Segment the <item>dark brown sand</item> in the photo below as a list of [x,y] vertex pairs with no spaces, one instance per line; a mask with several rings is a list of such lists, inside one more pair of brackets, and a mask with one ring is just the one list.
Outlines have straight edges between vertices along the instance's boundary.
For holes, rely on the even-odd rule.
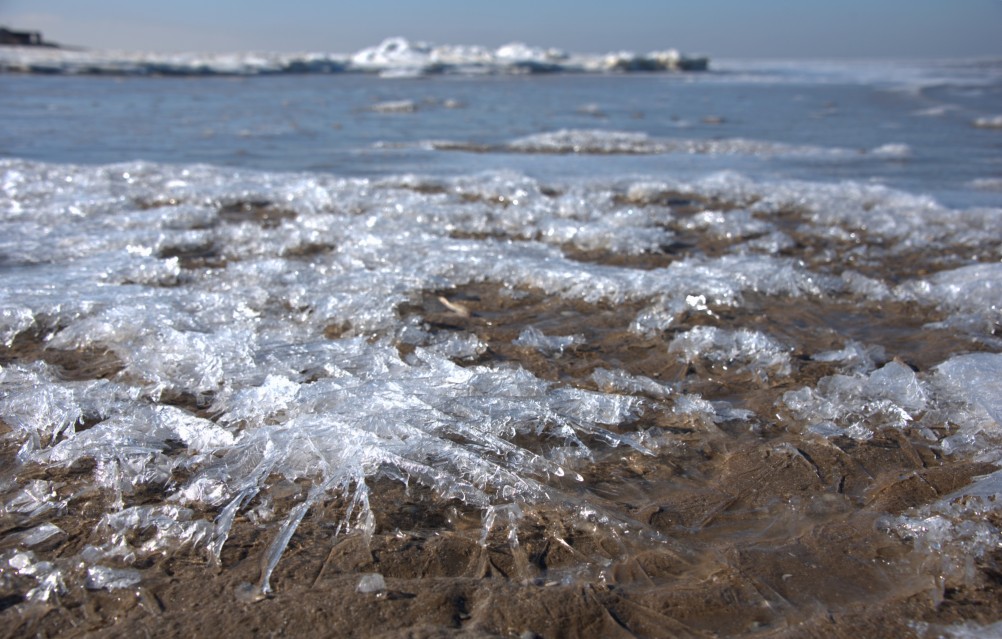
[[[751,298],[741,307],[694,312],[657,337],[641,337],[627,329],[641,306],[605,306],[558,300],[533,290],[512,292],[490,282],[425,293],[399,312],[420,317],[434,331],[471,331],[489,347],[474,364],[517,365],[556,383],[594,390],[593,371],[603,367],[678,385],[682,391],[754,410],[756,419],[715,424],[666,410],[646,412],[631,427],[655,428],[674,443],[653,455],[595,444],[596,461],[579,469],[585,481],[563,487],[636,527],[629,532],[580,517],[558,502],[527,508],[517,526],[517,546],[510,543],[506,526],[496,526],[481,545],[482,513],[386,479],[373,485],[374,536],[334,535],[347,504],[335,498],[308,513],[272,576],[273,596],[256,602],[240,596],[245,584],[258,582],[264,553],[281,519],[253,521],[239,514],[218,568],[201,551],[185,550],[141,560],[142,584],[117,591],[73,589],[45,605],[24,602],[30,579],[8,572],[0,580],[0,635],[11,637],[39,636],[544,637],[917,637],[929,628],[964,622],[990,623],[1002,618],[1002,550],[976,560],[969,576],[943,575],[940,563],[886,529],[885,518],[937,500],[995,467],[944,456],[913,429],[887,430],[866,441],[799,437],[778,401],[784,392],[812,385],[836,369],[807,357],[855,339],[885,347],[887,354],[923,373],[952,354],[980,348],[962,335],[921,328],[939,318],[934,310],[903,305],[861,306],[859,300]],[[792,375],[768,380],[706,361],[682,362],[665,348],[674,335],[698,325],[759,328],[793,346]],[[33,549],[41,558],[72,558],[101,533],[95,528],[109,497],[87,489],[93,467],[84,463],[69,469],[21,468],[18,477],[58,480],[69,507],[51,521],[67,533]],[[46,360],[74,380],[119,374],[120,364],[108,353],[54,351],[43,347],[43,335],[25,335],[0,353],[0,363]],[[550,356],[511,342],[529,324],[551,335],[583,334],[583,344]],[[578,253],[576,258],[646,269],[667,264],[674,256],[624,256]],[[302,496],[306,487],[275,482],[275,512],[282,513]],[[14,537],[30,523],[6,514],[0,521],[0,550],[15,547]],[[384,575],[388,589],[377,593],[357,592],[360,577],[368,572]],[[128,505],[159,502],[163,495],[154,490],[132,496]],[[204,409],[192,397],[163,398],[197,413]],[[4,469],[13,469],[14,444],[9,439],[1,454]],[[711,240],[693,237],[693,249],[712,254]],[[330,326],[327,337],[336,337],[352,327]]]

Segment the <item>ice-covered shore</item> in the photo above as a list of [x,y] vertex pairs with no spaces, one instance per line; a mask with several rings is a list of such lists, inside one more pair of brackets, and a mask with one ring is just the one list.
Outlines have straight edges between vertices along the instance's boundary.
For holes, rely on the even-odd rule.
[[[484,511],[486,530],[527,504],[560,503],[582,516],[604,516],[597,500],[566,498],[565,487],[600,447],[622,446],[646,455],[669,443],[660,429],[632,425],[651,409],[706,422],[771,420],[797,436],[866,440],[887,429],[917,428],[949,455],[976,455],[987,463],[1001,461],[998,386],[1002,263],[956,263],[963,253],[988,254],[999,248],[998,209],[949,210],[925,198],[862,184],[757,183],[727,172],[692,183],[641,181],[550,186],[507,172],[442,180],[408,176],[375,180],[135,163],[92,167],[0,160],[0,269],[0,338],[8,362],[0,370],[0,416],[18,453],[3,483],[3,512],[19,520],[28,547],[62,533],[50,520],[78,498],[71,483],[19,475],[20,467],[77,468],[90,463],[92,486],[108,497],[97,543],[80,555],[97,579],[132,581],[134,574],[103,573],[105,562],[130,563],[146,555],[192,545],[218,559],[237,513],[268,511],[276,481],[309,486],[295,508],[270,515],[281,519],[256,589],[267,594],[269,574],[307,510],[334,494],[351,503],[339,527],[373,531],[368,482],[379,477],[411,482]],[[663,345],[669,355],[692,365],[734,371],[766,385],[810,361],[828,362],[836,373],[782,395],[774,409],[788,418],[728,405],[621,371],[595,371],[599,390],[544,380],[519,366],[475,363],[486,347],[475,334],[437,329],[401,309],[427,293],[490,281],[514,297],[528,290],[582,304],[636,307],[630,330],[636,336],[666,335],[683,317],[741,309],[758,297],[819,303],[838,297],[855,305],[911,304],[940,319],[921,330],[947,328],[988,353],[959,352],[917,372],[880,348],[843,338],[840,351],[803,352],[794,361],[789,340],[751,327],[694,327]],[[63,569],[25,552],[7,557],[9,565],[39,581],[30,598],[42,600],[62,589]],[[588,347],[581,337],[546,336],[537,330],[520,335],[514,345],[558,356],[566,348]],[[598,250],[629,256],[665,253],[665,264],[653,269],[626,268],[580,258]],[[918,258],[930,274],[897,281],[873,266]],[[673,258],[667,250],[692,232],[710,239],[714,251]],[[71,374],[45,353],[76,353],[86,364]],[[686,213],[686,197],[706,202],[706,211]],[[136,500],[150,486],[162,492],[160,500]],[[918,525],[906,517],[899,524],[911,536]],[[795,253],[814,242],[825,251]],[[141,543],[129,531],[149,530]]]
[[144,52],[72,50],[29,47],[0,47],[0,71],[48,74],[147,75],[252,75],[322,73],[372,73],[390,77],[444,74],[598,73],[652,71],[699,71],[708,68],[707,58],[686,56],[673,49],[640,54],[626,51],[601,54],[571,54],[558,49],[533,47],[520,43],[507,44],[495,49],[480,46],[436,45],[390,37],[378,45],[350,54],[320,53],[279,54],[275,53],[181,54],[163,54]]

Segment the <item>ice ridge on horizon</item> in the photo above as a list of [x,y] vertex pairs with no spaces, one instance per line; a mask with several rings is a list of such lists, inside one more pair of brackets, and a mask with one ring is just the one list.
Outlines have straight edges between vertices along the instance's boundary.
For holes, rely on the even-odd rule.
[[700,71],[708,69],[708,58],[683,55],[673,48],[644,54],[623,51],[600,54],[573,54],[554,48],[533,47],[519,42],[506,44],[495,49],[477,45],[435,45],[394,37],[351,54],[329,53],[278,53],[244,52],[205,54],[195,52],[170,54],[161,53],[21,47],[0,47],[0,72],[94,75],[260,75],[293,74],[368,73],[390,77],[438,74],[502,74]]

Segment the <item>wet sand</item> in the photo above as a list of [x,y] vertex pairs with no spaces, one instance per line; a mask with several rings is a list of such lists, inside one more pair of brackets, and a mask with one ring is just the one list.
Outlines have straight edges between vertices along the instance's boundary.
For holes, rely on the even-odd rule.
[[[964,622],[990,623],[1002,618],[1002,551],[971,560],[973,569],[962,575],[944,571],[942,561],[888,530],[887,518],[935,501],[996,468],[956,456],[947,457],[916,428],[886,429],[867,440],[817,437],[798,431],[779,398],[837,371],[834,364],[812,360],[808,355],[841,347],[849,338],[884,347],[888,358],[924,373],[951,355],[984,348],[964,334],[924,327],[941,318],[936,310],[907,304],[862,304],[860,300],[749,297],[742,306],[694,310],[660,334],[645,337],[628,329],[644,303],[615,306],[563,300],[493,282],[479,282],[456,288],[423,292],[398,310],[402,318],[415,316],[435,333],[474,333],[488,348],[477,358],[458,362],[465,365],[518,366],[556,384],[600,391],[596,369],[619,370],[754,412],[755,418],[715,422],[674,409],[677,399],[649,395],[651,407],[620,431],[644,429],[662,439],[654,455],[593,442],[594,460],[576,466],[584,481],[551,481],[559,500],[524,507],[520,520],[495,525],[482,542],[482,512],[385,478],[372,485],[376,530],[371,538],[335,532],[348,507],[343,498],[331,498],[307,513],[272,576],[273,596],[259,600],[240,595],[260,579],[263,556],[282,519],[260,509],[239,513],[217,567],[197,547],[137,559],[142,578],[140,585],[111,591],[71,588],[45,605],[24,601],[33,581],[10,570],[0,580],[2,636],[62,636],[547,637],[935,637],[937,628]],[[1,452],[3,469],[16,469],[18,479],[54,480],[68,507],[49,520],[65,532],[31,549],[42,558],[70,558],[101,537],[99,519],[109,508],[109,496],[89,487],[94,466],[82,463],[70,468],[17,467],[17,439],[7,437]],[[765,376],[709,360],[684,361],[665,347],[675,335],[700,325],[761,329],[791,345],[791,374]],[[110,353],[53,351],[39,334],[25,334],[0,353],[0,364],[45,360],[71,379],[114,377],[121,368]],[[720,239],[692,235],[673,250],[638,256],[566,251],[578,259],[638,268],[663,266],[692,250],[711,255]],[[549,335],[582,335],[580,343],[550,354],[512,343],[530,325]],[[276,516],[300,502],[308,487],[275,479],[268,492]],[[8,513],[0,521],[0,550],[17,547],[17,534],[33,524]],[[370,572],[385,577],[386,590],[359,593],[359,580]],[[192,397],[164,397],[162,401],[204,415],[206,406]],[[153,489],[129,496],[126,505],[161,502],[164,494]],[[937,270],[936,257],[921,263],[893,262],[903,272]],[[604,510],[594,518],[583,517],[571,507],[583,498]],[[329,326],[328,339],[351,333],[351,326]],[[519,445],[545,453],[546,443],[519,439]],[[952,426],[945,422],[932,428],[945,435]],[[72,578],[83,584],[83,565]],[[987,514],[1000,527],[998,511]],[[896,278],[888,265],[881,276]],[[397,345],[404,356],[413,345]]]

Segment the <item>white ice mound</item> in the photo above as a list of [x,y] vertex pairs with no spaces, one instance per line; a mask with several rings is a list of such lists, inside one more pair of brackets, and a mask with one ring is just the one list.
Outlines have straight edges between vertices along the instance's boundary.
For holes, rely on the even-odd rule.
[[678,393],[673,385],[662,383],[645,376],[637,376],[631,375],[621,370],[611,370],[599,368],[592,373],[592,378],[600,390],[607,392],[634,394],[644,394],[656,399],[666,399]]
[[499,47],[495,53],[495,59],[512,71],[527,71],[546,72],[560,70],[569,57],[565,52],[554,48],[545,49],[536,47],[532,47],[520,42],[514,42]]
[[420,42],[413,43],[404,38],[394,37],[385,40],[378,45],[363,49],[351,56],[352,65],[359,70],[368,71],[381,71],[393,68],[410,68],[422,70],[432,65],[431,53],[432,49],[430,45]]
[[102,566],[93,566],[88,569],[85,585],[87,589],[94,590],[115,590],[128,588],[137,584],[141,581],[141,574],[138,570],[132,569],[119,569]]

